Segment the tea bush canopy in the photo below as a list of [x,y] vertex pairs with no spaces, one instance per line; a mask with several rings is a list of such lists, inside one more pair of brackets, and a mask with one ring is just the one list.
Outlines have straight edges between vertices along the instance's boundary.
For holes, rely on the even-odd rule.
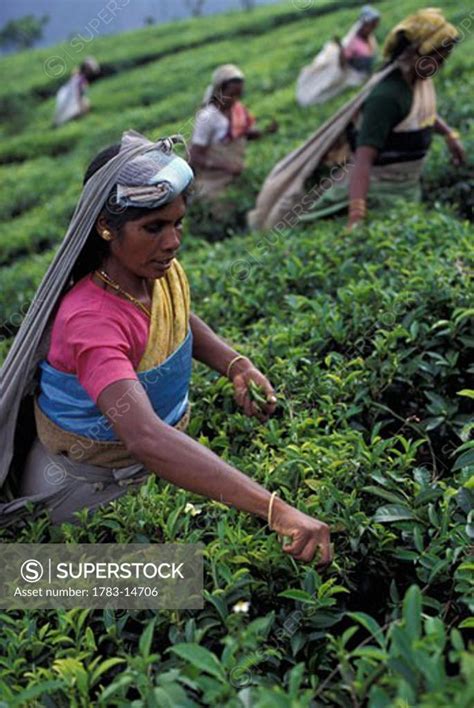
[[[63,237],[79,195],[83,172],[93,156],[131,127],[153,138],[180,132],[189,140],[194,116],[211,72],[221,63],[237,63],[246,75],[246,103],[262,123],[277,118],[280,132],[247,146],[247,170],[229,191],[235,207],[219,224],[196,206],[186,223],[180,260],[188,272],[195,311],[265,371],[275,387],[279,404],[274,416],[264,425],[237,410],[230,382],[198,364],[193,369],[193,411],[188,434],[305,513],[330,524],[335,557],[325,574],[284,554],[277,536],[256,518],[178,488],[153,475],[143,486],[76,524],[52,525],[47,515],[0,531],[1,543],[204,543],[205,609],[197,611],[19,610],[0,613],[0,704],[41,706],[187,706],[210,705],[298,708],[329,706],[467,708],[474,703],[474,659],[468,633],[473,625],[473,558],[474,444],[472,440],[473,257],[472,184],[473,21],[469,8],[454,0],[443,0],[442,10],[460,33],[460,40],[436,81],[439,112],[461,133],[468,158],[461,170],[451,166],[444,141],[436,137],[423,173],[421,206],[396,201],[349,235],[339,217],[269,233],[245,232],[244,217],[272,166],[300,144],[350,97],[352,92],[304,110],[295,103],[295,84],[299,71],[330,38],[355,21],[360,3],[328,1],[315,3],[284,2],[246,12],[147,27],[119,36],[25,52],[2,58],[0,171],[1,355],[3,361],[36,290]],[[51,128],[55,93],[74,66],[91,53],[99,60],[105,75],[90,86],[91,112],[83,120]],[[381,13],[378,41],[413,8],[413,1],[374,3]]]

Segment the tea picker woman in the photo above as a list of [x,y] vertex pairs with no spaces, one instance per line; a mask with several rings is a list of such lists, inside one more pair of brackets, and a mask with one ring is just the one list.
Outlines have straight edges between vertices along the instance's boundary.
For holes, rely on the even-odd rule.
[[346,180],[337,181],[315,205],[311,213],[303,216],[302,221],[313,220],[332,212],[349,207],[349,229],[365,218],[368,207],[389,207],[397,197],[410,201],[421,201],[421,171],[435,131],[444,137],[454,163],[458,165],[464,161],[464,151],[457,131],[448,126],[436,111],[436,95],[432,78],[449,57],[457,37],[457,29],[447,22],[440,11],[430,8],[418,12],[399,23],[390,33],[385,42],[384,53],[389,65],[394,68],[372,90],[365,101],[362,110],[354,122],[349,124],[347,135],[352,153],[350,160],[353,164],[348,171]]
[[92,57],[88,57],[83,61],[78,69],[74,71],[68,82],[61,87],[58,92],[56,98],[56,105],[53,123],[56,127],[86,114],[90,109],[90,101],[86,94],[90,82],[97,78],[101,71],[99,63]]
[[244,169],[244,162],[247,141],[257,139],[266,133],[273,133],[278,129],[275,120],[263,131],[256,127],[256,120],[241,101],[245,78],[243,72],[234,64],[226,64],[217,68],[212,77],[212,84],[208,86],[204,95],[203,106],[197,114],[190,149],[191,163],[197,174],[195,189],[199,197],[212,200],[220,196],[225,189]]
[[362,8],[357,21],[350,29],[342,40],[335,38],[327,42],[311,63],[302,69],[298,78],[296,89],[297,102],[303,107],[323,103],[338,95],[347,88],[361,85],[368,79],[372,71],[377,49],[377,44],[374,34],[380,20],[380,13],[375,9],[367,5]]
[[[233,380],[236,399],[248,416],[260,414],[249,394],[250,381],[261,386],[266,396],[263,419],[274,413],[276,399],[270,382],[251,362],[223,341],[191,309],[187,278],[176,258],[182,238],[182,222],[193,174],[187,162],[173,152],[174,138],[153,143],[130,130],[119,144],[102,151],[88,167],[83,191],[63,244],[39,288],[4,365],[0,421],[0,444],[5,456],[0,481],[16,482],[18,497],[0,505],[0,525],[12,523],[30,513],[24,506],[30,500],[35,511],[49,508],[53,522],[74,521],[74,512],[85,507],[92,511],[142,484],[151,472],[178,486],[264,518],[275,531],[292,539],[284,549],[298,559],[310,561],[320,547],[322,564],[330,562],[329,527],[285,503],[184,433],[189,416],[188,398],[192,357]],[[28,406],[34,398],[35,437],[29,451],[24,442]]]
[[[436,110],[436,95],[432,78],[443,65],[457,40],[458,32],[437,9],[427,8],[407,17],[389,33],[383,50],[388,62],[356,96],[343,106],[304,143],[278,163],[268,175],[257,199],[256,208],[248,215],[252,228],[270,228],[285,221],[288,214],[303,222],[312,221],[349,210],[349,228],[363,220],[369,208],[390,208],[397,197],[408,202],[421,200],[421,172],[435,131],[444,137],[454,163],[458,166],[464,159],[464,151],[457,132],[445,123]],[[322,165],[330,169],[331,179],[321,180],[309,190],[305,180],[317,178]]]

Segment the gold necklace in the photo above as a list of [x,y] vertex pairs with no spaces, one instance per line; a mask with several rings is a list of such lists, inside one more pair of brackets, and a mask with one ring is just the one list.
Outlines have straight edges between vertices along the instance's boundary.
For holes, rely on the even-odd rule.
[[95,273],[98,278],[103,282],[111,287],[117,292],[119,292],[123,295],[130,301],[138,307],[151,319],[151,311],[140,301],[132,295],[121,288],[119,284],[116,281],[112,280],[104,270],[96,270]]

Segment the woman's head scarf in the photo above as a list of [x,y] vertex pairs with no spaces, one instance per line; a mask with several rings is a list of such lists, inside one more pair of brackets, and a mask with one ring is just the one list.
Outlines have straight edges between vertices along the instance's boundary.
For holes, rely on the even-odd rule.
[[[173,152],[173,147],[176,141],[176,137],[162,139],[156,144],[150,142],[148,150],[127,162],[121,169],[117,176],[117,204],[122,207],[138,207],[154,209],[159,208],[172,201],[187,188],[193,178],[193,172],[188,163]],[[133,134],[133,140],[145,139],[137,134]],[[130,131],[124,139],[131,140]]]
[[225,64],[218,67],[212,74],[212,82],[206,89],[203,98],[203,104],[207,105],[210,101],[220,90],[223,84],[233,80],[240,80],[242,81],[246,78],[240,68],[233,64]]
[[120,207],[133,206],[156,208],[170,202],[189,185],[193,177],[193,173],[187,162],[173,153],[174,144],[185,141],[181,136],[174,136],[153,142],[133,130],[123,134],[119,153],[91,176],[84,186],[66,234],[34,297],[1,370],[2,387],[0,398],[0,486],[4,483],[10,468],[14,450],[14,439],[21,402],[25,396],[34,392],[36,368],[39,362],[46,354],[47,327],[56,305],[69,281],[73,267],[113,188],[117,184],[117,200]]
[[454,42],[458,37],[458,30],[445,19],[440,8],[426,8],[407,17],[392,29],[386,39],[384,47],[384,56],[390,59],[396,47],[401,34],[405,37],[412,47],[416,48],[420,54],[425,55]]
[[99,62],[92,56],[87,56],[81,64],[81,68],[87,70],[92,74],[97,75],[100,73],[101,69]]
[[379,19],[381,15],[379,11],[369,5],[362,6],[358,20],[360,27],[369,22],[372,22]]

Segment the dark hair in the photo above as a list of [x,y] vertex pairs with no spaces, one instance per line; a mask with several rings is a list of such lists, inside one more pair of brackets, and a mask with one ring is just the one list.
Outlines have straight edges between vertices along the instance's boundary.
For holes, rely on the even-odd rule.
[[390,63],[394,61],[409,47],[411,43],[408,39],[406,35],[404,30],[400,30],[397,34],[396,42],[391,52],[388,63]]
[[[72,270],[72,278],[75,283],[89,273],[100,267],[109,250],[109,243],[100,236],[94,224]],[[99,216],[103,216],[107,223],[108,227],[117,233],[117,237],[120,238],[122,229],[127,222],[137,220],[149,214],[151,209],[143,207],[120,207],[117,203],[117,194],[116,185],[114,185],[106,198],[104,206]],[[84,186],[93,175],[120,152],[120,144],[116,143],[100,151],[88,166],[83,179]],[[191,185],[181,194],[186,201],[191,191]]]
[[81,63],[79,67],[80,73],[91,83],[99,78],[102,70],[99,68],[92,67],[90,63],[86,60]]

